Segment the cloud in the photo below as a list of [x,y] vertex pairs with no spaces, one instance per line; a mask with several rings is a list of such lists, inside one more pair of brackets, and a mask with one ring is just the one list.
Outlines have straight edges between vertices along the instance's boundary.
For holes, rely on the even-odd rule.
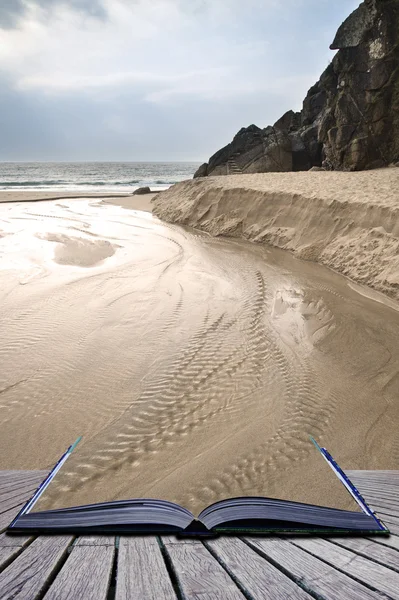
[[[123,88],[143,90],[143,98],[150,100],[175,97],[189,89],[205,97],[219,97],[224,85],[224,96],[237,92],[237,84],[231,80],[238,78],[239,66],[248,63],[246,79],[251,79],[252,63],[267,52],[269,45],[268,40],[250,39],[241,33],[235,41],[223,35],[221,16],[227,14],[223,0],[198,0],[188,7],[179,0],[159,0],[128,2],[124,0],[103,0],[108,20],[102,22],[87,15],[85,19],[75,10],[78,0],[73,5],[57,2],[50,3],[54,9],[49,20],[43,16],[43,7],[31,2],[16,28],[3,33],[0,48],[0,68],[12,77],[16,89],[27,91],[36,89],[48,94],[79,92],[84,93]],[[235,33],[237,16],[233,14],[231,25]],[[258,0],[247,0],[255,4]],[[248,89],[254,86],[250,82]]]
[[303,97],[327,64],[330,54],[328,48],[337,27],[353,8],[355,0],[273,0],[115,0],[0,0],[0,114],[4,122],[12,122],[17,135],[7,126],[7,135],[0,136],[0,157],[23,155],[42,158],[46,156],[63,159],[82,157],[120,158],[120,152],[132,149],[131,159],[140,159],[140,147],[146,159],[151,160],[150,145],[158,159],[175,157],[204,158],[229,140],[240,127],[254,122],[264,126],[275,121],[286,110],[300,107]]
[[36,7],[40,7],[48,16],[51,11],[56,10],[58,6],[67,5],[72,9],[92,16],[104,18],[106,13],[102,0],[1,0],[0,7],[0,28],[4,29],[15,28],[26,15]]

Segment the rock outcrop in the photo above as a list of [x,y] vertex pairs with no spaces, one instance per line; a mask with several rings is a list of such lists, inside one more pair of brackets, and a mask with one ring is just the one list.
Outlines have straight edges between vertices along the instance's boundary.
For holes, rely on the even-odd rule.
[[136,189],[133,193],[133,195],[143,195],[152,193],[150,187],[146,186],[142,187],[140,187]]
[[215,154],[196,172],[195,177],[244,173],[301,171],[316,167],[322,167],[329,170],[362,170],[386,166],[399,160],[399,0],[365,0],[340,27],[331,46],[338,51],[318,82],[310,89],[303,103],[302,112],[289,111],[272,126],[262,129],[254,125],[241,129],[230,143]]

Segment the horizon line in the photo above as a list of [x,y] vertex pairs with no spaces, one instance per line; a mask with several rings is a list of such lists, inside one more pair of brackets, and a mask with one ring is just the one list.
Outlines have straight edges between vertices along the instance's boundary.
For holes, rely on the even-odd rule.
[[163,164],[186,163],[201,163],[201,160],[139,160],[141,161],[133,160],[4,160],[0,159],[0,164],[27,163],[51,163],[55,164],[82,163],[122,163],[131,164],[129,163],[142,164],[154,163]]

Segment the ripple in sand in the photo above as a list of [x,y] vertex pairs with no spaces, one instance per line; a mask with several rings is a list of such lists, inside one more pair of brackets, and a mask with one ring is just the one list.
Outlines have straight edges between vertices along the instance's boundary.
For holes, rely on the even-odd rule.
[[[0,379],[2,422],[8,422],[2,433],[0,460],[24,469],[50,465],[77,434],[85,434],[84,443],[54,488],[55,499],[68,490],[72,503],[151,494],[180,501],[191,498],[194,507],[225,496],[277,488],[283,473],[300,473],[292,480],[299,485],[309,460],[307,436],[311,432],[329,447],[328,438],[336,440],[349,459],[368,456],[385,461],[384,445],[378,444],[378,434],[391,441],[397,427],[398,367],[395,356],[399,355],[399,315],[380,304],[366,312],[372,302],[349,290],[346,281],[321,268],[295,260],[284,253],[237,241],[215,240],[124,211],[123,218],[116,207],[99,207],[76,203],[91,230],[70,235],[71,215],[64,219],[65,208],[53,205],[31,222],[12,221],[24,214],[22,206],[13,208],[7,228],[21,233],[16,246],[4,239],[1,244],[17,256],[35,257],[34,266],[46,264],[46,277],[29,279],[29,285],[19,286],[20,273],[1,270],[2,317],[0,321]],[[48,261],[49,248],[55,250],[57,263],[92,267],[105,261],[101,269],[65,269]],[[125,247],[112,260],[104,261],[119,245]],[[356,428],[359,438],[354,445],[351,429]],[[391,469],[398,450],[389,457]]]

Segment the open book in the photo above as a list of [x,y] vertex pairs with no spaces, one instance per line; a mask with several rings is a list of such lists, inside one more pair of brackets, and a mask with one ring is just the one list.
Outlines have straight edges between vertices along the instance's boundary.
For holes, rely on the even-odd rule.
[[353,533],[364,534],[389,534],[388,530],[368,506],[358,491],[325,448],[321,447],[311,438],[317,449],[355,501],[357,510],[345,510],[271,498],[250,496],[225,499],[214,503],[195,516],[188,509],[166,500],[140,498],[129,500],[122,500],[35,512],[32,509],[68,458],[78,442],[71,446],[61,458],[31,498],[8,527],[8,532],[23,533],[74,533],[78,534],[103,533],[144,533],[196,535],[238,534],[245,533],[250,534],[275,532],[324,534]]

